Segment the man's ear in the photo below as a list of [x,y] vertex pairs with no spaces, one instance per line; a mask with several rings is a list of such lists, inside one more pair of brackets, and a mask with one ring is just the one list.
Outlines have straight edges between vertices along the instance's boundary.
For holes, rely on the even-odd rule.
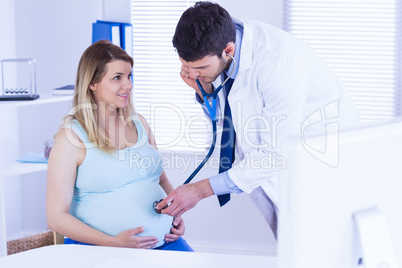
[[223,52],[223,56],[227,56],[229,54],[232,56],[234,56],[235,50],[235,43],[231,42],[229,42],[225,48]]

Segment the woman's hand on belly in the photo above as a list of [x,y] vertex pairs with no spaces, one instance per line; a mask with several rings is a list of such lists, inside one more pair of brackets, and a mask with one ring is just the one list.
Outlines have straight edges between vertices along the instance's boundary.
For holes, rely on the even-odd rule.
[[159,242],[157,238],[152,236],[137,236],[137,234],[139,234],[143,232],[144,231],[144,227],[139,227],[137,228],[128,230],[120,232],[119,234],[114,237],[114,243],[116,247],[120,247],[139,248],[147,249],[155,247],[158,242]]
[[180,216],[179,217],[175,217],[173,223],[173,227],[171,228],[171,232],[165,236],[165,242],[172,242],[178,240],[179,237],[183,236],[185,231],[185,227],[184,222]]

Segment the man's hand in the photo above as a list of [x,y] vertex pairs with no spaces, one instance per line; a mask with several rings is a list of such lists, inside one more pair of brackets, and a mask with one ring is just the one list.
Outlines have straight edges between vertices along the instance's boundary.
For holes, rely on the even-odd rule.
[[[161,213],[170,215],[174,217],[180,217],[184,213],[195,206],[201,200],[214,194],[208,179],[206,179],[201,181],[194,183],[183,185],[178,187],[157,205],[157,209],[162,209]],[[167,204],[171,204],[167,208],[163,209]]]

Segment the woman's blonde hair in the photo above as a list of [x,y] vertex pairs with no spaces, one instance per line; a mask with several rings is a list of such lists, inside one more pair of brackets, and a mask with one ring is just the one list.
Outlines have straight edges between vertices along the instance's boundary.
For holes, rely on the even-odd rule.
[[[133,68],[133,59],[120,47],[105,40],[101,40],[88,47],[83,54],[79,62],[76,79],[72,113],[64,118],[64,125],[73,119],[77,120],[86,132],[89,140],[93,145],[108,152],[113,150],[115,147],[108,137],[106,131],[99,125],[97,109],[98,109],[93,92],[89,86],[100,82],[106,73],[106,65],[112,61],[121,60],[130,63]],[[134,114],[134,110],[132,102],[132,95],[130,90],[129,99],[129,103],[128,107],[123,109],[119,108],[115,108],[119,116],[123,116],[125,122],[130,122],[130,117]]]

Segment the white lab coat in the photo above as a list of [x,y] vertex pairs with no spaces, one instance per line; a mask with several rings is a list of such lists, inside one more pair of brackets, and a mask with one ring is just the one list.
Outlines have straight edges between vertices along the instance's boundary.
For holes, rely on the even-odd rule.
[[[235,23],[243,26],[243,38],[241,46],[239,69],[228,99],[231,109],[233,122],[236,133],[236,157],[233,167],[228,171],[228,175],[238,187],[246,193],[260,195],[265,192],[269,198],[263,198],[256,196],[252,198],[269,223],[275,217],[271,213],[279,207],[278,184],[278,174],[284,167],[286,160],[281,152],[283,141],[291,136],[300,136],[302,131],[306,132],[325,128],[325,114],[330,116],[339,115],[339,127],[346,127],[358,123],[358,114],[355,106],[346,90],[339,82],[335,76],[313,52],[308,45],[288,33],[269,25],[254,21],[242,21],[234,19]],[[306,119],[318,109],[322,110],[323,122],[310,125],[303,129]],[[219,116],[223,117],[224,93],[222,89],[219,94]],[[213,82],[216,86],[220,84],[222,77]],[[222,127],[222,119],[217,124]]]

